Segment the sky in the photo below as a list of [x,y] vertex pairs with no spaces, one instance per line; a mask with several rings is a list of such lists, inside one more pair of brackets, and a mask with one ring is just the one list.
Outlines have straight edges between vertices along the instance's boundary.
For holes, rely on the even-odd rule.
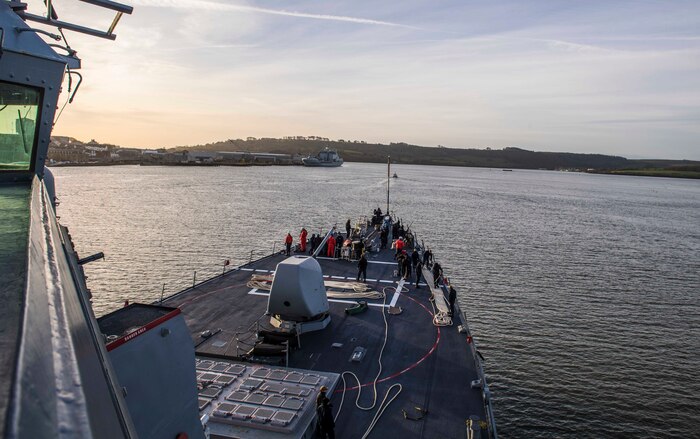
[[[116,30],[116,42],[66,32],[67,40],[82,60],[84,80],[73,103],[66,107],[55,127],[55,134],[128,146],[148,148],[200,144],[235,138],[306,135],[384,143],[405,142],[419,145],[476,148],[516,146],[532,150],[611,154],[634,158],[700,159],[700,1],[496,0],[399,1],[159,0],[131,0],[135,13],[123,17]],[[75,0],[53,0],[60,19],[105,29],[111,21],[112,13]]]

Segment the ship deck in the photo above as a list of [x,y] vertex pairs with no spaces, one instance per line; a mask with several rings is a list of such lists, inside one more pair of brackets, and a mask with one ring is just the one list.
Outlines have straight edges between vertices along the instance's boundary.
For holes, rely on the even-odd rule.
[[32,188],[31,182],[0,184],[0,368],[3,372],[0,376],[0,436],[3,436],[5,425],[5,416],[10,405],[10,397],[18,346],[20,341],[20,327],[27,273],[28,246],[30,223],[30,204]]
[[[373,410],[361,410],[356,407],[357,383],[348,374],[344,402],[341,409],[344,385],[341,380],[331,396],[334,415],[340,408],[335,430],[337,437],[360,438],[367,429],[390,386],[400,383],[402,390],[381,416],[372,431],[372,437],[462,438],[467,436],[466,420],[473,417],[486,421],[481,389],[471,387],[471,382],[479,378],[477,367],[466,335],[456,328],[463,323],[457,304],[452,326],[437,327],[433,323],[434,308],[430,300],[431,292],[425,281],[416,288],[413,283],[406,282],[401,292],[396,292],[398,278],[394,276],[395,264],[392,249],[369,252],[368,259],[367,284],[375,290],[387,292],[385,300],[368,300],[369,309],[362,314],[350,315],[344,311],[356,302],[346,299],[329,299],[331,322],[326,329],[300,335],[300,347],[290,350],[288,367],[338,373],[350,371],[359,377],[362,389],[359,404],[365,407],[372,406],[374,381],[379,369],[378,361],[385,334],[385,325],[382,311],[390,306],[401,307],[401,314],[386,313],[386,346],[381,357],[382,369],[377,385],[377,401]],[[251,349],[257,328],[269,326],[269,318],[266,314],[268,292],[248,286],[252,274],[269,275],[286,256],[275,254],[232,270],[164,300],[162,305],[180,308],[190,329],[197,354],[238,359]],[[337,281],[355,281],[357,274],[357,262],[318,257],[325,279]],[[366,348],[366,353],[360,362],[349,361],[357,346]],[[206,339],[201,336],[202,331],[211,331],[214,335]]]

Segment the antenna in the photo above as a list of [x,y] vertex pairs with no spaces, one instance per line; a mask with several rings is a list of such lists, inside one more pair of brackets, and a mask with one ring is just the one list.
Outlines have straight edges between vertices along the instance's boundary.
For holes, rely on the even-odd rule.
[[73,31],[111,40],[115,40],[116,36],[113,32],[117,25],[123,14],[131,14],[133,11],[133,7],[109,0],[78,0],[86,3],[116,11],[116,14],[112,22],[106,31],[91,28],[76,24],[58,20],[58,17],[52,4],[51,0],[46,0],[47,12],[46,16],[42,16],[26,12],[26,5],[21,3],[16,2],[12,7],[20,17],[26,20]]
[[390,156],[391,155],[387,156],[387,201],[386,214],[389,215],[390,195],[390,179],[391,181],[390,172]]

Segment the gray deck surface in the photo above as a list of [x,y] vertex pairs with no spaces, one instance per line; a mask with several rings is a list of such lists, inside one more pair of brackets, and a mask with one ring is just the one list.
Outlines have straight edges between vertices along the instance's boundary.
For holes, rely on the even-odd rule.
[[[409,293],[399,295],[396,304],[404,311],[398,315],[388,315],[388,339],[382,359],[383,369],[378,386],[377,408],[389,386],[399,382],[404,390],[385,412],[369,437],[466,438],[466,420],[474,415],[485,421],[480,389],[471,389],[470,383],[477,378],[474,362],[468,349],[466,335],[458,333],[459,316],[455,316],[453,326],[437,328],[433,324],[429,288],[406,284]],[[250,348],[257,325],[266,326],[270,319],[265,315],[267,300],[262,291],[254,295],[246,285],[253,273],[268,275],[285,256],[275,255],[251,263],[165,300],[162,305],[180,307],[190,328],[197,352],[202,354],[238,357]],[[372,403],[372,382],[378,371],[377,361],[384,335],[384,325],[380,306],[370,306],[367,312],[352,317],[343,311],[351,305],[330,301],[331,323],[325,330],[301,335],[301,347],[291,351],[289,367],[340,373],[347,370],[355,373],[364,385],[359,405],[368,406]],[[354,406],[357,390],[347,390],[344,404],[336,424],[336,436],[340,438],[360,438],[371,422],[376,410],[362,411]],[[396,285],[392,249],[369,254],[368,284],[378,290]],[[357,273],[356,262],[318,258],[325,276],[338,277],[354,281]],[[356,345],[367,349],[366,357],[359,363],[348,361]],[[415,405],[429,411],[425,417],[418,421],[404,419],[402,408],[411,416],[418,416]],[[335,414],[340,406],[341,393],[337,390],[331,398]],[[206,340],[199,336],[203,330],[222,331]],[[348,388],[356,388],[355,380],[348,377]],[[391,303],[394,293],[390,289],[385,302]],[[342,348],[332,348],[332,343],[343,343]],[[368,301],[381,305],[381,301]]]
[[27,270],[27,257],[30,216],[31,182],[11,184],[0,184],[0,370],[4,371],[0,376],[0,436],[4,435],[5,420],[6,412],[9,406],[9,399],[14,378],[14,368],[16,360],[16,351],[18,346],[20,325]]

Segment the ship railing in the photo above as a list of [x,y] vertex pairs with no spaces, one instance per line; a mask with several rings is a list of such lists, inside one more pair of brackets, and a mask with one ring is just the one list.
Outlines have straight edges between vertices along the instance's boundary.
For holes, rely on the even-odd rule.
[[467,321],[466,314],[460,309],[458,304],[455,305],[462,318],[462,324],[467,336],[471,339],[471,343],[469,343],[469,349],[475,363],[478,377],[481,382],[482,395],[489,433],[489,438],[496,439],[498,438],[492,401],[491,393],[488,385],[483,367],[483,358],[477,347],[476,341],[473,337]]
[[[165,299],[170,299],[197,288],[207,283],[215,281],[256,261],[273,256],[284,251],[284,245],[280,244],[275,240],[266,248],[258,248],[232,255],[226,256],[210,256],[221,261],[218,265],[214,264],[192,270],[191,275],[187,274],[180,278],[163,283],[158,299],[153,303],[162,303]],[[337,231],[337,224],[329,229],[321,243],[315,250],[312,256],[315,257],[319,255],[321,250],[326,243],[332,232]]]
[[[490,438],[494,439],[498,438],[491,395],[483,367],[482,357],[477,347],[476,342],[471,333],[468,323],[466,315],[461,309],[458,304],[455,304],[456,309],[456,313],[460,314],[462,319],[462,324],[467,337],[471,338],[471,343],[469,343],[469,350],[474,361],[476,367],[478,378],[481,382],[482,393],[482,397],[488,428]],[[419,250],[421,261],[423,258],[423,252],[425,248],[425,244],[421,239],[420,242],[417,235],[413,230],[411,233],[415,247]]]
[[209,258],[220,260],[220,263],[196,268],[191,271],[191,274],[185,274],[177,279],[163,282],[159,297],[154,303],[162,303],[165,299],[170,299],[179,295],[197,288],[203,285],[217,280],[250,264],[255,261],[272,256],[283,250],[275,241],[268,249],[260,248],[225,256],[212,256]]

